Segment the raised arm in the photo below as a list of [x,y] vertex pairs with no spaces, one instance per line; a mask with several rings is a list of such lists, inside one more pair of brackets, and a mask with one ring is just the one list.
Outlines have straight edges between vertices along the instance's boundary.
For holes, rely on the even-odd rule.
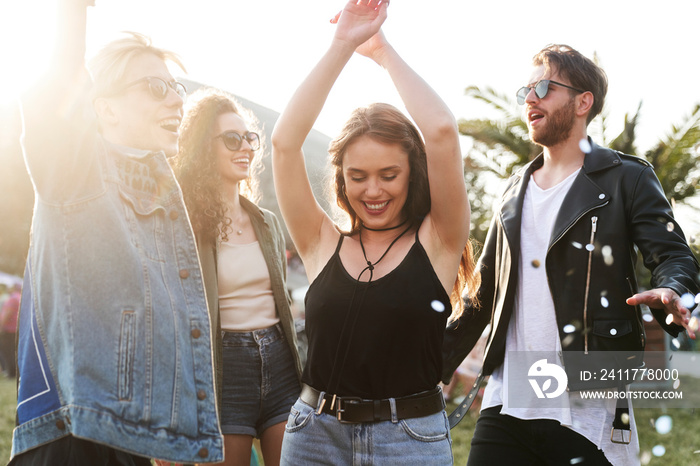
[[87,7],[95,2],[87,0],[59,0],[57,9],[58,15],[55,39],[51,41],[55,46],[53,57],[47,71],[34,87],[26,92],[22,97],[23,129],[23,145],[26,162],[39,197],[55,199],[64,193],[64,188],[70,185],[74,176],[85,169],[85,163],[79,157],[82,133],[95,130],[92,118],[85,114],[89,104],[87,97],[89,78],[84,63]]
[[337,23],[336,32],[328,50],[299,87],[276,123],[271,139],[274,181],[281,211],[295,245],[306,266],[310,278],[316,275],[315,268],[319,262],[318,253],[336,231],[332,222],[314,198],[305,168],[302,145],[313,126],[338,76],[358,46],[377,33],[386,17],[387,2],[371,1],[358,3],[351,0],[333,21]]
[[431,197],[431,211],[429,217],[429,222],[443,246],[452,251],[463,249],[469,234],[470,211],[463,173],[463,165],[458,136],[458,129],[454,116],[439,96],[399,55],[380,32],[356,50],[370,58],[387,70],[407,110],[421,132],[425,141]]

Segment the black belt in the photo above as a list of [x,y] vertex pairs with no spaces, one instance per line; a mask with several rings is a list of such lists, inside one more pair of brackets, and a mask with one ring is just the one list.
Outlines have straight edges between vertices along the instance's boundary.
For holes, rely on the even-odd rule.
[[[333,415],[342,423],[356,423],[386,421],[392,420],[391,399],[370,400],[353,397],[331,395],[321,392],[303,383],[300,396],[301,400],[309,405],[317,408],[317,414],[324,413]],[[445,404],[441,389],[437,386],[435,389],[403,397],[393,399],[395,405],[396,419],[417,418],[440,412],[444,409]]]

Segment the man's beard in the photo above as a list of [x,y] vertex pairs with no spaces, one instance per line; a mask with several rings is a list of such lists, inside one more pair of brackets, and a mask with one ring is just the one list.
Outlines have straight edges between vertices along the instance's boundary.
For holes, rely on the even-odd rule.
[[540,125],[536,128],[531,127],[529,132],[531,140],[538,145],[546,147],[553,147],[568,139],[572,131],[575,119],[574,103],[575,99],[571,98],[568,103],[557,109],[546,117],[547,120],[545,125]]

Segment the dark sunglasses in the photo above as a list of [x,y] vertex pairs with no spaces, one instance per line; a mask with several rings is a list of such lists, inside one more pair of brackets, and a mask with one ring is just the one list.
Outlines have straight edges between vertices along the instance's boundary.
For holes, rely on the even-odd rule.
[[167,82],[161,78],[155,77],[147,76],[126,84],[114,92],[114,96],[120,93],[127,89],[143,82],[147,83],[149,91],[154,99],[159,100],[164,100],[167,96],[169,88],[173,90],[183,99],[186,97],[187,93],[186,87],[181,83],[177,81],[173,81]]
[[215,137],[216,138],[221,138],[228,149],[232,151],[236,151],[240,150],[244,139],[248,142],[253,151],[260,149],[260,139],[258,134],[253,132],[247,132],[243,135],[237,132],[230,130],[232,131],[227,131]]
[[544,98],[547,94],[549,90],[549,85],[554,84],[560,86],[582,93],[586,91],[575,88],[552,80],[540,80],[533,86],[525,86],[520,88],[517,92],[517,103],[520,105],[524,105],[526,101],[528,95],[531,89],[534,89],[537,96],[540,99]]

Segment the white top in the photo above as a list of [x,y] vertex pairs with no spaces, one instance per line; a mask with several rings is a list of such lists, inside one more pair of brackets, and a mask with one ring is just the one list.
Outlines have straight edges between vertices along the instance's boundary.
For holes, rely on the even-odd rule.
[[218,275],[219,307],[221,326],[222,330],[231,331],[248,331],[267,328],[279,322],[272,291],[269,272],[258,241],[246,244],[236,244],[225,242],[220,243],[217,263]]
[[[615,412],[616,400],[583,400],[578,392],[565,392],[560,396],[547,400],[547,408],[538,407],[519,407],[509,406],[508,397],[509,352],[546,352],[556,356],[556,361],[546,361],[562,367],[561,347],[554,306],[546,274],[545,261],[553,227],[564,199],[580,170],[577,170],[560,183],[546,190],[542,190],[531,177],[524,199],[521,228],[521,252],[519,260],[519,276],[514,313],[509,323],[504,363],[496,369],[489,379],[482,402],[482,409],[502,405],[501,413],[521,419],[552,419],[582,435],[596,445],[613,465],[639,465],[638,455],[639,449],[633,414],[630,404],[630,421],[632,428],[632,442],[628,445],[613,444],[609,439]],[[525,380],[518,382],[523,391],[534,391]]]

